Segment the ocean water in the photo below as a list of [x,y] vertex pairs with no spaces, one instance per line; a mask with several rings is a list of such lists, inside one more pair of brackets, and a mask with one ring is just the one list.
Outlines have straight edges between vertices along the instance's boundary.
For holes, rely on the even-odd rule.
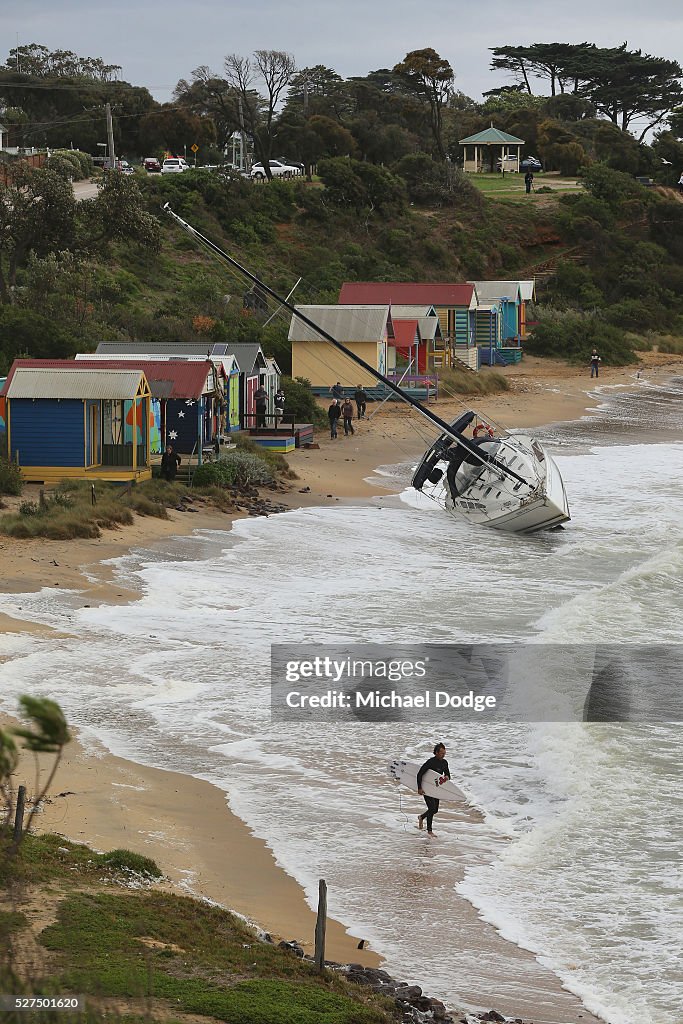
[[[0,639],[0,708],[12,712],[20,692],[45,693],[60,702],[72,724],[123,757],[205,778],[225,790],[230,806],[272,849],[279,864],[300,881],[313,903],[319,877],[327,878],[333,914],[387,958],[389,969],[454,1004],[516,1010],[534,984],[534,960],[516,957],[517,946],[531,951],[597,1014],[612,1024],[678,1024],[683,1018],[681,863],[681,746],[677,724],[542,723],[481,725],[445,723],[440,734],[418,721],[320,726],[270,723],[268,650],[273,639],[317,644],[517,641],[553,643],[681,644],[680,581],[683,571],[683,381],[661,387],[642,382],[635,392],[604,390],[602,408],[580,422],[547,429],[570,496],[573,520],[566,530],[526,539],[462,526],[415,496],[354,506],[305,510],[237,523],[231,533],[205,533],[118,560],[117,578],[140,591],[140,600],[129,606],[84,608],[78,593],[1,596],[0,609],[58,627],[72,635],[54,641],[13,635]],[[469,800],[470,808],[441,807],[438,842],[430,843],[413,826],[420,801],[389,783],[385,766],[396,755],[428,756],[436,738],[446,742],[452,775]],[[404,480],[409,466],[383,467],[381,474]],[[474,914],[462,912],[470,904],[491,928],[488,943]]]

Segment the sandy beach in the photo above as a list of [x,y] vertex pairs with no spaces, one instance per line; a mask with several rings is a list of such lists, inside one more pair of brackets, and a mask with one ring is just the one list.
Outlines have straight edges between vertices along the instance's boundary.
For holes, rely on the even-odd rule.
[[[268,847],[229,811],[224,793],[205,782],[175,773],[145,768],[109,754],[104,748],[82,746],[77,737],[69,746],[44,812],[35,818],[38,829],[52,831],[102,850],[125,847],[155,859],[173,887],[209,898],[244,915],[274,936],[297,940],[311,951],[315,917],[298,883],[280,868]],[[235,517],[220,513],[170,511],[167,521],[137,517],[134,524],[93,540],[63,541],[0,539],[1,591],[17,595],[49,587],[77,591],[81,606],[134,601],[136,594],[118,585],[105,561],[199,529],[229,530]],[[319,432],[317,450],[298,451],[288,460],[298,476],[288,494],[277,497],[292,508],[356,500],[381,500],[389,494],[370,478],[378,466],[402,462],[420,455],[434,432],[411,411],[389,402],[376,415],[357,425],[355,436],[333,440]],[[585,369],[576,370],[558,362],[525,358],[523,366],[506,368],[511,390],[474,402],[493,421],[512,427],[531,427],[579,418],[600,403],[600,389],[634,386],[638,368],[605,370],[599,381],[591,381]],[[518,1016],[569,1024],[594,1020],[577,998],[564,990],[555,975],[538,964],[532,954],[515,947],[520,973],[529,976],[529,1003],[515,1008]],[[350,935],[336,919],[332,893],[327,938],[327,955],[334,960],[378,964],[377,951],[356,948],[362,936]],[[479,921],[475,910],[463,900],[463,925],[470,941],[478,941],[492,956],[504,942],[492,928]],[[639,376],[655,382],[681,372],[682,363],[672,357],[649,354]],[[50,629],[24,620],[19,600],[9,614],[0,614],[0,631],[51,635]],[[445,396],[435,409],[443,419],[452,419],[469,401]],[[32,786],[34,767],[26,760],[22,766],[28,786]],[[16,499],[5,499],[10,508]]]

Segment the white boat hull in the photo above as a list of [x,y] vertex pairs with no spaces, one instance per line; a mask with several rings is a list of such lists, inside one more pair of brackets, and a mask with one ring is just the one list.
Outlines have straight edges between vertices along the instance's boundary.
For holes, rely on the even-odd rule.
[[558,467],[550,455],[538,441],[526,435],[517,435],[495,440],[481,446],[484,451],[490,449],[497,462],[523,477],[528,483],[517,483],[496,468],[467,463],[449,478],[449,461],[445,458],[434,463],[435,476],[441,475],[438,481],[425,483],[421,490],[455,516],[470,523],[512,533],[531,533],[554,528],[570,519],[567,497]]

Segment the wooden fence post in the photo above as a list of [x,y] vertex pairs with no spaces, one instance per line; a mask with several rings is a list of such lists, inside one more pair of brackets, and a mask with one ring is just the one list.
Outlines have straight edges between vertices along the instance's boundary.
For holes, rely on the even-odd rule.
[[317,969],[321,972],[324,968],[325,956],[325,941],[327,909],[327,886],[324,879],[319,879],[319,896],[317,917],[315,931],[315,961]]
[[23,822],[25,806],[26,788],[24,785],[20,785],[18,788],[14,825],[13,840],[15,844],[19,842],[21,838],[23,827]]

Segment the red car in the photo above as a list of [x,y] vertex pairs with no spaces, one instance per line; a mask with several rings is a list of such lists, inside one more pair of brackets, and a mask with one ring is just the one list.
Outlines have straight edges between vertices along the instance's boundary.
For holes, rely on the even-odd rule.
[[154,158],[145,158],[143,161],[143,166],[145,170],[149,173],[159,173],[161,170],[161,165],[158,159]]

